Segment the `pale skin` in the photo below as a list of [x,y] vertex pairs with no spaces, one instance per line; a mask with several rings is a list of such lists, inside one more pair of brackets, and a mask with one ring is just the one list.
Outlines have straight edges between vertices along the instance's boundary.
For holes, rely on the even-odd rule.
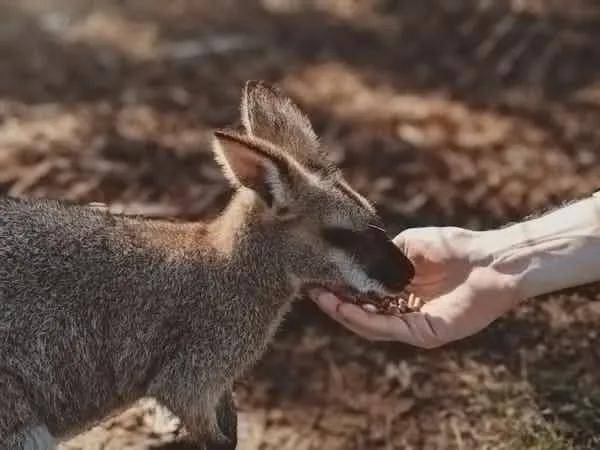
[[358,306],[344,302],[329,292],[317,288],[310,292],[310,296],[324,312],[360,336],[374,341],[396,341],[424,348],[435,348],[477,333],[525,299],[600,280],[600,192],[590,197],[538,218],[496,230],[479,232],[459,228],[437,227],[409,229],[398,235],[394,241],[414,263],[416,275],[407,289],[425,302],[420,311],[394,316],[368,312]]

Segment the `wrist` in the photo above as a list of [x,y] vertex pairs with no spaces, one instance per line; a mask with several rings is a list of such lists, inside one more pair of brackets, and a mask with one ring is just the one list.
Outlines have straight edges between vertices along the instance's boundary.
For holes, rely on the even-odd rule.
[[522,298],[528,298],[590,282],[600,280],[600,197],[592,197],[531,221],[512,225],[506,228],[482,233],[480,248],[480,252],[487,255],[487,264],[499,272],[513,278],[517,293]]
[[531,259],[534,255],[531,247],[523,244],[526,240],[518,224],[503,228],[480,232],[472,242],[473,249],[469,251],[476,259],[476,263],[494,270],[498,275],[511,289],[520,300],[529,297],[525,286],[528,282],[527,275]]
[[545,284],[544,279],[551,275],[548,271],[548,261],[553,249],[560,248],[561,243],[551,238],[543,238],[540,230],[532,230],[531,223],[525,222],[512,225],[500,230],[492,231],[490,237],[494,240],[488,245],[490,266],[499,272],[512,278],[515,288],[516,295],[521,299],[525,299],[535,297],[541,294]]

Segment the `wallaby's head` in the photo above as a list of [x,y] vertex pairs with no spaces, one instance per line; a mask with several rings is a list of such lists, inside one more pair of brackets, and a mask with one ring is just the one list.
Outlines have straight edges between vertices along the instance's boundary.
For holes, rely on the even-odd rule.
[[414,275],[412,264],[388,238],[374,209],[367,200],[351,188],[323,151],[309,121],[292,101],[274,89],[259,82],[248,82],[245,87],[241,104],[243,132],[220,131],[215,133],[214,150],[217,158],[230,182],[239,190],[254,192],[255,201],[260,203],[258,218],[253,218],[253,223],[269,233],[279,233],[283,238],[285,254],[297,259],[292,277],[302,285],[322,285],[349,294],[368,293],[387,295],[401,291]]

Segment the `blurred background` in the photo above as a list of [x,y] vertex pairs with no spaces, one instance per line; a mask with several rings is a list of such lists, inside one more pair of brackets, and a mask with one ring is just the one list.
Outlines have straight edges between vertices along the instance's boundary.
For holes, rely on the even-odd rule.
[[[121,0],[0,0],[0,193],[4,195],[60,198],[80,202],[103,201],[118,211],[184,219],[211,218],[231,195],[209,149],[210,130],[238,121],[240,89],[248,78],[277,83],[305,109],[330,153],[354,187],[375,202],[393,233],[409,226],[454,225],[479,229],[500,226],[600,190],[600,4],[595,0],[458,0],[454,1],[346,0]],[[373,344],[354,337],[317,312],[306,300],[298,303],[264,360],[237,385],[243,450],[544,449],[600,449],[600,287],[592,286],[530,302],[480,335],[442,349],[426,352],[397,344]],[[174,439],[169,427],[155,425],[153,407],[144,401],[128,412],[63,445],[63,449],[145,449]]]

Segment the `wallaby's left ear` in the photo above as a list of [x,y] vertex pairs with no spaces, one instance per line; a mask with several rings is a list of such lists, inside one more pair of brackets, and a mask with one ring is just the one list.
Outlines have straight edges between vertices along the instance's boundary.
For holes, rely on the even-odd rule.
[[288,163],[282,155],[277,155],[275,150],[270,148],[259,140],[231,132],[218,131],[214,133],[215,138],[213,148],[217,162],[221,165],[224,172],[231,184],[235,187],[243,186],[256,192],[268,206],[282,206],[289,201],[291,182]]
[[245,129],[249,135],[258,137],[272,143],[286,151],[292,157],[310,169],[321,170],[330,164],[325,156],[320,152],[318,140],[309,120],[291,100],[276,89],[258,81],[248,81],[245,86],[242,98],[241,111],[241,119]]

